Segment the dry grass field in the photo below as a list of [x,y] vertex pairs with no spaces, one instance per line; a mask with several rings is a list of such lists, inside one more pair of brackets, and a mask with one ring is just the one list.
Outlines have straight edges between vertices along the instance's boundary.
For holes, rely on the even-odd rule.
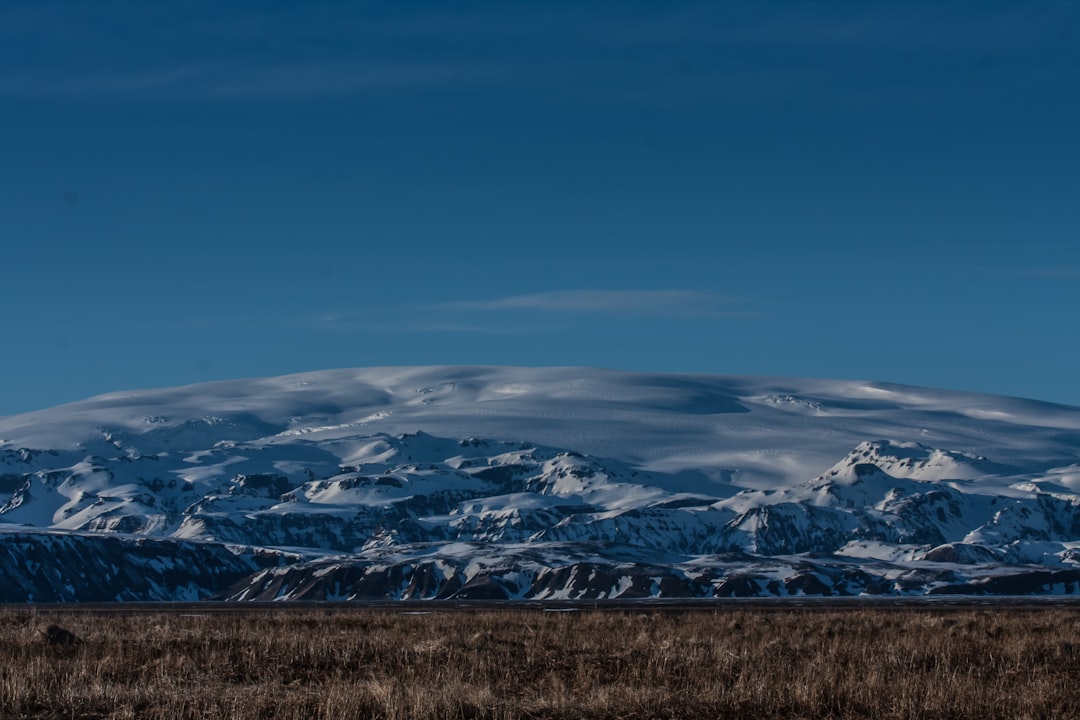
[[[0,610],[0,718],[264,719],[423,718],[1080,718],[1080,611],[1073,609],[932,610],[895,608],[871,610],[727,610],[680,612],[596,612],[482,611],[407,614],[387,609],[268,611],[201,615],[159,612],[120,615],[48,614],[18,609]],[[59,635],[51,624],[69,630],[78,641]]]

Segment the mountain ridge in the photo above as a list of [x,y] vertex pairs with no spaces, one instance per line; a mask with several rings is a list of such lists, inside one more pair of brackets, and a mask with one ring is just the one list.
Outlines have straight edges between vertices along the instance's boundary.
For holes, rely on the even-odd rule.
[[[1080,408],[988,395],[854,381],[647,373],[579,368],[440,367],[337,370],[101,395],[76,403],[0,419],[0,544],[15,582],[3,599],[168,599],[347,599],[701,597],[734,595],[1076,592],[1080,557]],[[143,578],[141,590],[61,581],[76,556],[108,577]],[[53,580],[42,579],[44,547],[61,542]],[[201,556],[229,572],[194,572]]]

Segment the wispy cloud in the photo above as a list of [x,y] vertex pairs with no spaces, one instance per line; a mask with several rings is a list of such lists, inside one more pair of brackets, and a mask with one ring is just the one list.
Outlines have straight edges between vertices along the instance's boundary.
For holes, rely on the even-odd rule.
[[416,306],[399,306],[379,309],[326,313],[306,323],[309,328],[313,325],[317,329],[325,331],[359,331],[428,334],[453,334],[504,335],[535,331],[537,327],[493,322],[465,322],[452,314],[436,312],[420,312]]
[[1075,280],[1080,279],[1080,267],[1075,267],[1063,266],[1054,268],[1049,267],[1037,268],[1026,271],[1023,274],[1029,277],[1065,280]]
[[616,290],[582,289],[525,294],[478,300],[461,300],[328,312],[311,321],[314,327],[329,331],[356,331],[493,335],[543,331],[554,332],[576,325],[577,319],[589,317],[637,317],[699,319],[749,318],[759,314],[744,308],[741,300],[710,291],[694,290]]
[[373,91],[455,86],[479,81],[493,77],[499,73],[496,68],[476,63],[381,63],[348,62],[344,63],[312,63],[277,66],[247,70],[239,69],[231,74],[201,85],[198,89],[201,94],[222,97],[300,97],[350,95]]
[[478,82],[495,77],[499,69],[474,63],[442,64],[407,63],[403,64],[378,64],[358,62],[336,63],[299,63],[252,67],[236,65],[193,65],[155,71],[78,71],[12,74],[0,74],[0,94],[45,97],[128,95],[219,98],[262,98],[281,99],[355,95],[373,91],[448,86]]
[[61,96],[81,96],[111,94],[145,93],[189,86],[203,71],[194,67],[180,67],[172,69],[156,71],[108,72],[52,72],[12,74],[0,75],[0,92],[11,95],[46,97]]
[[129,0],[121,0],[104,19],[84,4],[21,3],[0,13],[0,47],[10,48],[13,60],[0,67],[0,94],[19,97],[141,96],[220,99],[233,97],[279,99],[345,96],[396,89],[421,91],[479,86],[491,91],[527,91],[531,97],[601,102],[615,98],[666,104],[677,98],[688,102],[704,93],[733,103],[741,97],[787,97],[786,88],[825,82],[858,62],[837,64],[835,54],[863,58],[891,54],[904,58],[936,51],[1004,52],[1043,47],[1060,34],[1063,43],[1072,36],[1070,0],[1049,1],[1037,13],[1024,2],[985,10],[975,18],[962,4],[872,5],[862,8],[773,7],[773,3],[734,4],[693,2],[614,13],[590,3],[565,8],[492,6],[476,9],[378,9],[361,4],[331,10],[318,4],[297,4],[275,9],[212,11],[172,12]]
[[432,309],[451,311],[526,311],[616,314],[682,315],[728,315],[743,314],[735,310],[736,300],[710,291],[686,290],[610,290],[586,289],[515,295],[492,299],[453,301],[431,305]]
[[492,335],[504,335],[536,332],[537,328],[523,325],[505,325],[447,322],[433,322],[429,323],[417,322],[407,322],[403,323],[380,323],[371,325],[370,329],[378,331],[387,331],[429,334],[434,333]]

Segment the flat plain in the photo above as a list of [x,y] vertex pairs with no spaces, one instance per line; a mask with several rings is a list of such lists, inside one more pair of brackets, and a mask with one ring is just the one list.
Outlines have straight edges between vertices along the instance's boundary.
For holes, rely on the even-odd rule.
[[308,719],[317,718],[738,718],[1063,718],[1080,716],[1080,609],[1073,607],[979,607],[785,608],[739,607],[549,611],[542,609],[486,609],[319,608],[210,612],[191,608],[110,612],[44,611],[19,605],[0,610],[0,717],[89,719],[152,718]]

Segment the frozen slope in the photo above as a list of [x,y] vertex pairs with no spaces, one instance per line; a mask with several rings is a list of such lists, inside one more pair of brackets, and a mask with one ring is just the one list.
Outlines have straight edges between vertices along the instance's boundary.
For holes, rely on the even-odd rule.
[[[0,419],[0,559],[8,572],[70,574],[60,551],[53,569],[19,555],[60,541],[94,549],[84,562],[109,564],[109,578],[138,576],[130,558],[157,572],[145,593],[22,580],[11,587],[38,588],[34,599],[50,598],[48,587],[64,587],[63,597],[165,598],[174,585],[180,596],[259,598],[613,597],[962,592],[1080,592],[1080,409],[1025,400],[865,382],[634,373],[578,368],[427,367],[341,370],[111,394],[38,412]],[[184,558],[219,557],[222,549],[246,559],[215,575],[180,568]],[[11,589],[6,599],[25,599],[26,590]]]

